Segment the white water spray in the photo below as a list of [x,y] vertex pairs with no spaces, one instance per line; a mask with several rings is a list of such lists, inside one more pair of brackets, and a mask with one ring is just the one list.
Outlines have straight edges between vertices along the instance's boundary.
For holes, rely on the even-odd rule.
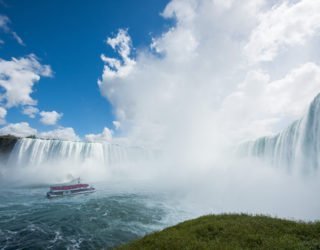
[[0,168],[5,180],[13,182],[21,181],[38,182],[44,183],[49,182],[64,181],[67,176],[80,176],[93,181],[102,180],[110,176],[112,172],[121,171],[123,168],[139,164],[152,158],[152,152],[140,147],[136,147],[105,143],[94,143],[78,142],[55,140],[49,140],[24,138],[18,140],[9,156],[8,162]]
[[310,105],[307,113],[303,118],[295,122],[281,133],[271,137],[263,137],[251,142],[246,143],[240,146],[241,153],[247,156],[260,158],[278,167],[284,166],[291,170],[295,168],[303,171],[304,172],[311,172],[319,169],[320,165],[320,95],[318,95]]

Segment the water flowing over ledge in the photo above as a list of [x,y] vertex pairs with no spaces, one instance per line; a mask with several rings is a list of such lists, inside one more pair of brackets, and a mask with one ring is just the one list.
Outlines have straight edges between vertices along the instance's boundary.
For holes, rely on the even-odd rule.
[[57,162],[66,160],[74,162],[81,162],[81,163],[89,161],[94,162],[100,165],[108,166],[113,164],[131,161],[133,162],[147,159],[151,157],[151,152],[141,147],[125,146],[116,144],[104,143],[95,143],[79,142],[55,140],[34,139],[28,138],[23,138],[18,140],[9,156],[8,164],[14,166],[31,165],[36,166],[50,162]]
[[141,147],[107,143],[92,143],[77,141],[66,141],[50,139],[22,138],[14,138],[15,142],[13,148],[0,159],[0,184],[7,185],[42,185],[50,183],[60,183],[68,181],[75,177],[80,177],[89,182],[105,181],[111,178],[111,176],[124,176],[133,171],[136,166],[145,166],[148,161],[153,159],[154,155],[152,151]]
[[290,169],[297,167],[302,167],[304,171],[311,171],[319,168],[320,162],[320,94],[315,97],[315,98],[310,105],[307,112],[302,119],[296,121],[283,131],[275,136],[258,138],[260,139],[242,144],[239,148],[239,154],[250,157],[258,157],[276,166],[285,166]]

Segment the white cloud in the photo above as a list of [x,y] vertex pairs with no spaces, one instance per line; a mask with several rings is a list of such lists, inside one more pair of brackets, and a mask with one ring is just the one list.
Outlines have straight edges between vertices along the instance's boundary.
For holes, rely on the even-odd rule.
[[[31,95],[33,94],[35,84],[39,81],[41,77],[52,77],[52,71],[50,65],[42,65],[34,54],[31,54],[27,56],[19,58],[12,58],[11,60],[7,60],[0,58],[0,104],[9,109],[13,107],[22,106],[22,113],[27,115],[32,118],[40,111],[35,106],[38,100],[34,100]],[[25,45],[23,41],[16,32],[12,31],[9,26],[10,20],[6,15],[0,15],[0,30],[2,30],[6,33],[10,33],[20,45]],[[4,41],[0,39],[0,44],[4,44]]]
[[7,16],[3,15],[0,15],[0,29],[1,29],[6,32],[10,30],[8,24],[9,26],[10,20]]
[[189,1],[178,0],[174,1],[171,1],[165,8],[162,14],[163,18],[175,18],[181,24],[188,23],[192,21],[196,15],[197,1]]
[[269,109],[272,114],[288,116],[292,116],[294,120],[301,117],[306,110],[307,107],[314,97],[319,93],[320,89],[320,68],[317,64],[309,62],[302,65],[292,70],[280,80],[276,80],[269,83],[266,87],[266,98],[267,96],[266,104],[269,104]]
[[66,127],[60,127],[60,128],[45,132],[42,132],[38,134],[39,139],[40,138],[47,139],[56,139],[74,141],[78,141],[80,140],[79,136],[75,133],[74,129],[70,127],[64,128]]
[[25,46],[25,44],[21,37],[15,32],[12,32],[12,35],[14,38],[20,45]]
[[101,55],[101,59],[105,62],[104,70],[104,74],[113,79],[125,77],[127,75],[131,72],[134,66],[135,62],[130,58],[131,50],[131,39],[128,35],[126,30],[120,29],[115,37],[107,39],[107,44],[111,46],[114,50],[118,52],[120,56],[120,59],[111,58],[104,56],[106,55]]
[[6,122],[5,118],[7,114],[7,110],[5,108],[1,107],[0,108],[0,124],[5,124]]
[[102,132],[101,134],[91,134],[85,135],[85,140],[89,142],[110,142],[112,139],[112,130],[108,129],[110,128],[105,127]]
[[10,20],[7,16],[3,15],[0,14],[0,29],[7,33],[10,33],[12,36],[20,45],[25,46],[25,44],[21,37],[15,32],[10,29],[9,25],[11,21]]
[[0,129],[0,134],[3,135],[13,135],[19,137],[26,137],[31,135],[35,135],[37,134],[37,130],[33,128],[31,128],[27,122],[23,122],[19,123],[9,124],[8,125]]
[[0,101],[4,103],[8,108],[20,105],[34,105],[38,102],[32,98],[31,95],[32,94],[34,85],[40,80],[41,76],[46,77],[50,77],[52,73],[50,66],[46,65],[41,65],[35,55],[31,54],[31,55],[17,59],[13,58],[9,60],[0,59],[0,86],[2,90],[0,97]]
[[[308,41],[319,35],[318,24],[318,2],[305,0],[271,6],[269,1],[238,1],[180,0],[172,0],[167,6],[162,15],[166,18],[176,18],[176,25],[154,39],[151,45],[154,51],[139,49],[134,59],[128,51],[132,51],[131,41],[127,32],[122,31],[113,39],[125,41],[124,51],[116,50],[120,55],[130,62],[129,66],[115,58],[103,57],[105,65],[102,76],[98,83],[102,94],[110,101],[122,128],[135,143],[144,143],[154,145],[163,145],[168,148],[180,148],[179,153],[187,157],[196,154],[203,156],[207,152],[207,156],[213,155],[214,149],[226,143],[268,133],[274,133],[297,118],[306,108],[312,97],[320,91],[318,72],[320,66],[314,61],[315,55],[319,55],[317,46],[309,47]],[[290,57],[290,63],[279,57],[271,65],[258,63],[263,57],[271,59],[284,50],[290,55],[297,55],[294,45],[298,44],[301,50],[299,56]],[[263,26],[267,26],[265,37],[257,33]],[[279,18],[280,10],[284,11],[285,18]],[[260,58],[249,63],[247,58]],[[302,18],[306,18],[306,23],[302,23]],[[267,24],[267,15],[271,23]],[[256,36],[258,41],[252,40]]]
[[22,113],[30,117],[31,118],[35,118],[36,114],[40,113],[39,112],[39,109],[33,106],[27,106],[23,108]]
[[114,121],[112,122],[116,130],[120,129],[121,125],[122,124],[118,121]]
[[59,113],[55,111],[41,111],[40,114],[41,118],[40,120],[43,124],[48,125],[55,125],[58,121],[64,115],[61,113]]
[[25,137],[33,135],[39,138],[48,139],[57,139],[74,141],[78,141],[80,140],[79,136],[75,133],[74,129],[70,127],[60,127],[57,129],[52,130],[44,132],[39,132],[35,129],[31,127],[30,126],[27,122],[19,122],[21,123],[17,123],[9,124],[1,128],[0,129],[0,135],[13,135],[19,137]]
[[[300,118],[303,114],[311,101],[320,91],[320,66],[313,63],[305,63],[287,73],[283,78],[272,81],[267,73],[259,71],[254,71],[248,72],[247,76],[244,82],[238,86],[238,90],[232,93],[224,99],[221,111],[221,119],[226,119],[231,127],[235,124],[241,129],[241,135],[247,139],[263,135],[269,135],[287,126],[289,122]],[[237,134],[240,131],[236,130]]]
[[290,1],[285,1],[281,4],[261,14],[259,18],[259,25],[254,29],[246,46],[245,51],[247,53],[251,60],[258,61],[270,61],[274,59],[282,48],[295,45],[302,45],[320,29],[320,1],[308,0],[302,0],[295,3],[290,3]]

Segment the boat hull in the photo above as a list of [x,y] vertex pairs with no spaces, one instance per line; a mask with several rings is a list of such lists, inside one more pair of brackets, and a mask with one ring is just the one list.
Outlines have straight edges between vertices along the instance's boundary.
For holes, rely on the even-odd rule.
[[86,194],[95,192],[95,189],[93,188],[87,188],[89,189],[77,190],[70,190],[57,192],[53,192],[51,191],[47,192],[47,195],[46,195],[48,199],[55,198],[57,198],[67,196],[71,196],[81,194]]

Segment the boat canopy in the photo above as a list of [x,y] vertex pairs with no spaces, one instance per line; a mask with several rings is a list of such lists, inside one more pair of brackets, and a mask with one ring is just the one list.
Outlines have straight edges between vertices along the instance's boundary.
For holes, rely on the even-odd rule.
[[50,190],[54,191],[63,190],[70,190],[75,189],[86,188],[90,186],[87,184],[75,184],[73,185],[68,185],[52,186],[51,185]]

